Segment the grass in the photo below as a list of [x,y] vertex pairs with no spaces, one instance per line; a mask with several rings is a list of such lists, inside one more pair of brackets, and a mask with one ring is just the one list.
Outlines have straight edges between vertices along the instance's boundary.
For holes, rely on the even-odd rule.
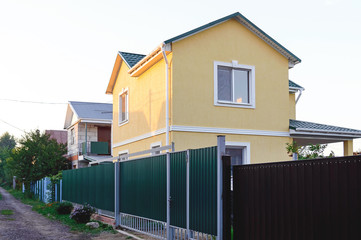
[[13,210],[3,209],[5,210],[1,210],[0,213],[3,215],[13,215]]
[[27,197],[20,191],[16,190],[8,189],[8,192],[16,198],[20,200],[25,204],[32,206],[32,210],[37,212],[41,214],[50,219],[56,220],[70,227],[72,231],[84,232],[94,234],[98,234],[102,232],[106,232],[117,233],[111,226],[98,221],[99,225],[99,228],[95,229],[90,228],[84,224],[78,223],[74,220],[69,218],[69,215],[62,215],[58,214],[56,210],[57,204],[55,203],[45,204],[37,200],[32,199]]
[[2,200],[2,196],[0,192],[0,200]]

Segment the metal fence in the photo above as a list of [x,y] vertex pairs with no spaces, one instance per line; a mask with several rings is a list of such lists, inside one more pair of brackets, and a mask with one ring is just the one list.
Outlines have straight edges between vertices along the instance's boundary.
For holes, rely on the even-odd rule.
[[62,191],[63,199],[71,202],[79,204],[83,204],[87,203],[94,207],[98,209],[114,212],[114,164],[106,164],[102,165],[98,165],[93,167],[76,169],[63,171],[63,176]]
[[234,239],[242,239],[246,240],[255,239],[332,239],[361,239],[361,156],[356,156],[347,157],[311,160],[237,166],[233,167],[234,181],[233,193],[234,197]]
[[122,156],[122,161],[111,164],[98,165],[93,167],[63,171],[63,199],[72,202],[81,204],[88,203],[97,208],[113,212],[117,225],[147,234],[153,237],[161,239],[187,239],[191,238],[200,239],[221,239],[220,227],[221,190],[221,176],[218,170],[221,162],[220,157],[220,151],[224,152],[224,136],[223,139],[223,151],[220,146],[178,152],[174,152],[133,159],[127,157],[136,155]]
[[[30,185],[30,190],[34,195],[36,199],[45,203],[56,202],[61,202],[62,200],[62,192],[61,190],[62,180],[59,181],[52,184],[50,178],[46,177],[42,179],[35,182]],[[25,191],[24,182],[23,184],[23,189],[22,187],[23,192]]]

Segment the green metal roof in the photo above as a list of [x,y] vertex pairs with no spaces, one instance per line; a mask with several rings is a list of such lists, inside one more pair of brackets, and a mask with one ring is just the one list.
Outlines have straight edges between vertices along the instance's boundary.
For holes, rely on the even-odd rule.
[[118,52],[119,54],[128,66],[130,68],[131,68],[135,65],[147,55],[145,55],[132,53],[124,52]]
[[290,119],[289,122],[289,128],[297,131],[298,130],[304,130],[315,132],[329,133],[346,134],[354,134],[359,135],[361,134],[361,130],[352,129],[334,126],[310,122],[295,120]]
[[289,81],[289,88],[297,89],[301,89],[304,90],[304,88],[296,83],[290,80]]
[[231,19],[233,18],[235,19],[242,24],[247,28],[254,33],[268,44],[274,48],[287,58],[295,63],[297,63],[301,62],[301,59],[296,56],[275,40],[259,28],[249,20],[241,14],[237,12],[227,16],[219,19],[199,27],[164,41],[165,44],[171,43],[182,39],[192,35],[221,23]]

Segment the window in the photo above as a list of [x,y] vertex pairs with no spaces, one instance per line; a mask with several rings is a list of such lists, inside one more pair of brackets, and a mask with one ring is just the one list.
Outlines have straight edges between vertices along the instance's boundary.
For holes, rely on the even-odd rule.
[[250,143],[248,142],[226,142],[226,154],[231,156],[231,190],[233,190],[233,166],[248,164],[250,164]]
[[128,120],[128,92],[127,90],[122,92],[119,95],[119,125],[126,123]]
[[255,108],[255,70],[254,66],[241,65],[236,61],[232,61],[232,63],[215,62],[214,65],[215,72],[214,73],[215,79],[215,83],[214,87],[215,91],[215,102],[214,104],[218,106],[230,106],[234,107]]
[[72,146],[75,142],[74,128],[73,127],[70,131],[70,142]]
[[119,151],[118,156],[120,157],[120,161],[128,160],[128,157],[124,157],[124,156],[129,154],[129,151],[127,150],[122,150],[124,151]]
[[[151,149],[155,149],[161,147],[161,142],[156,142],[151,144]],[[154,151],[156,152],[152,152],[151,155],[156,155],[161,154],[161,151]]]

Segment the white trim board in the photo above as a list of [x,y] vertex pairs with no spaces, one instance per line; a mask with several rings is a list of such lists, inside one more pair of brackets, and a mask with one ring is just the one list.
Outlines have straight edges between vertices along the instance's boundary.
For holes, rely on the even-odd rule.
[[161,129],[148,133],[132,138],[126,140],[118,143],[115,143],[113,146],[113,148],[122,146],[128,144],[138,141],[155,136],[162,134],[164,134],[166,131],[164,127],[163,129]]
[[[187,132],[213,133],[220,134],[227,134],[248,135],[263,136],[284,137],[290,137],[290,133],[288,132],[275,131],[257,130],[242,129],[220,128],[207,127],[187,126],[180,126],[174,125],[170,127],[170,131]],[[126,140],[118,143],[114,143],[113,148],[118,147],[138,141],[145,139],[162,134],[166,132],[165,128],[164,128],[132,138]]]
[[259,130],[242,129],[224,128],[203,127],[191,126],[178,126],[174,125],[170,127],[171,132],[172,131],[191,132],[211,133],[224,134],[250,135],[267,136],[286,137],[290,137],[290,133],[288,132],[275,131]]

